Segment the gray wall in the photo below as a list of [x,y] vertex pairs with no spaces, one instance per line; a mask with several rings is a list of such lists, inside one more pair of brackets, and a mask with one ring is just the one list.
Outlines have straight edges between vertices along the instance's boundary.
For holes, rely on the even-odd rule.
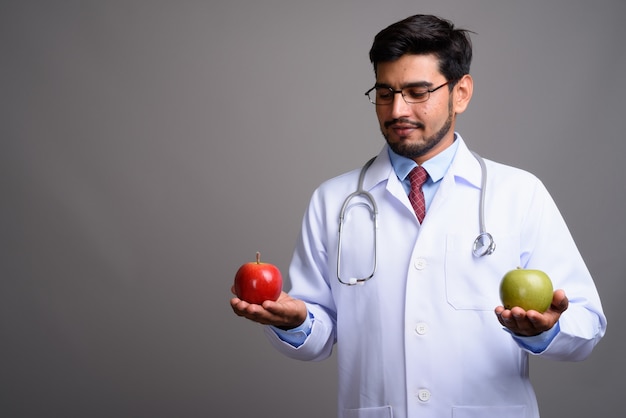
[[555,363],[533,358],[532,372],[544,417],[620,416],[614,405],[623,405],[624,259],[626,255],[624,141],[621,125],[624,117],[626,12],[624,0],[489,0],[375,1],[371,0],[61,1],[2,0],[0,12],[0,415],[14,417],[199,417],[216,416],[329,417],[335,415],[335,360],[308,364],[284,358],[269,347],[258,326],[233,316],[228,304],[234,271],[261,250],[262,258],[286,271],[308,197],[320,181],[362,164],[382,146],[373,108],[362,94],[374,81],[367,54],[374,33],[396,20],[420,12],[440,14],[475,32],[475,97],[457,127],[471,147],[487,157],[530,170],[543,179],[559,205],[596,280],[609,321],[608,333],[589,360],[581,363]]

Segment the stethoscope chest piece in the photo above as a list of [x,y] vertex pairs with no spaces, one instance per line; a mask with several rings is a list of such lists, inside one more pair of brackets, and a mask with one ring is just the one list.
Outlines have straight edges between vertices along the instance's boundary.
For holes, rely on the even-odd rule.
[[481,232],[475,240],[473,246],[473,256],[480,257],[492,254],[495,250],[496,246],[493,237],[487,232]]

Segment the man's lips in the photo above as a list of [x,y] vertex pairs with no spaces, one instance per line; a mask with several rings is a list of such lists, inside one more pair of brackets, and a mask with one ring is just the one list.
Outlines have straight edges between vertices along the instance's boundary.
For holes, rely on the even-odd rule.
[[419,122],[412,121],[407,119],[401,119],[395,119],[388,121],[384,122],[384,125],[387,129],[391,127],[394,129],[423,129],[424,125]]
[[383,126],[387,129],[391,129],[400,135],[404,135],[409,133],[413,130],[418,129],[423,129],[424,125],[420,123],[405,119],[393,119],[395,120],[386,121]]

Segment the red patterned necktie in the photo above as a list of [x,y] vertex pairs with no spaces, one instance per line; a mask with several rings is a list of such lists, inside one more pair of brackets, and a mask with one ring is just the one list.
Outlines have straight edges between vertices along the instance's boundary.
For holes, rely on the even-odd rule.
[[428,177],[428,174],[422,166],[417,166],[409,173],[409,177],[411,185],[411,189],[409,193],[409,199],[417,217],[420,223],[421,224],[425,216],[425,201],[422,189],[422,186]]

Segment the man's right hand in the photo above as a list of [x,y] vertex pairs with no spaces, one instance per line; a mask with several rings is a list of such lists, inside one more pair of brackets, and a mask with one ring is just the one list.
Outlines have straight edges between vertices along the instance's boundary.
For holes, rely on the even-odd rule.
[[[251,304],[242,300],[237,297],[233,297],[230,301],[231,306],[235,314],[261,324],[268,325],[272,325],[285,330],[294,328],[302,324],[305,320],[308,314],[307,307],[303,301],[292,297],[283,291],[276,301],[266,300],[261,305]],[[234,287],[230,290],[234,293]]]

